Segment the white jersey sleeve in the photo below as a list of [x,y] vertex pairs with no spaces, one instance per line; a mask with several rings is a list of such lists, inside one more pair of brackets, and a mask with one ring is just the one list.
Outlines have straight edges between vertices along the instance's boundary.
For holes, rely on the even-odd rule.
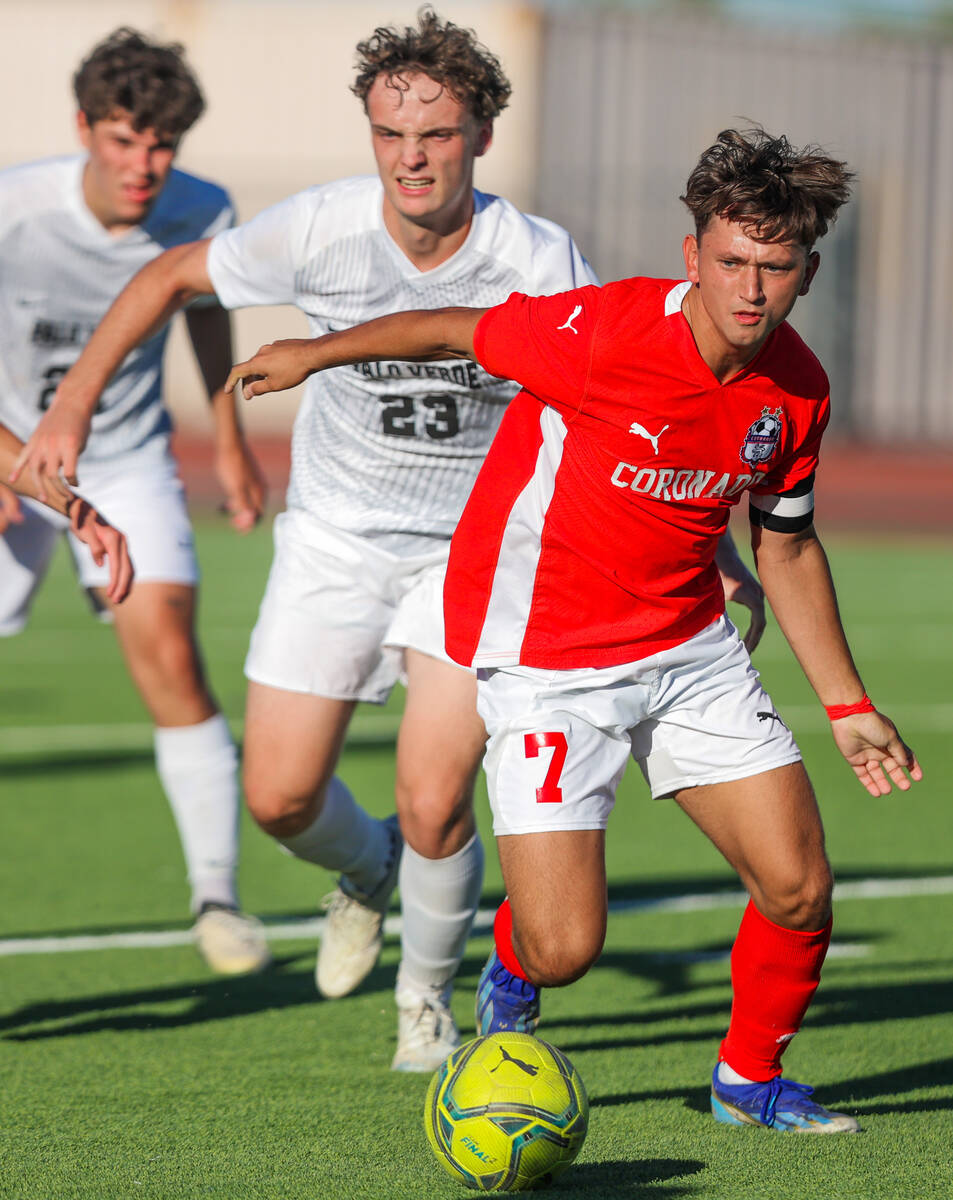
[[[233,210],[227,194],[218,186],[173,170],[147,220],[120,237],[113,237],[88,210],[81,191],[85,157],[68,156],[0,171],[0,419],[22,439],[28,438],[51,401],[59,381],[76,359],[117,295],[139,269],[169,247],[213,235],[233,222]],[[165,439],[172,424],[161,398],[162,358],[168,329],[160,330],[128,356],[100,398],[80,466],[113,459]]]
[[311,192],[293,196],[263,211],[250,221],[217,235],[209,246],[207,269],[218,299],[226,308],[295,303],[297,299],[296,280],[299,265],[306,257],[306,235],[312,212],[320,210],[322,188],[314,188]]
[[[378,177],[361,177],[310,189],[267,211],[246,225],[215,237],[209,250],[209,277],[225,306],[293,302],[307,314],[313,337],[397,311],[454,306],[488,307],[504,301],[513,291],[553,293],[595,281],[592,271],[565,231],[548,221],[526,216],[500,198],[475,192],[475,212],[467,240],[452,257],[431,270],[419,271],[387,233],[382,220],[383,189]],[[295,426],[288,502],[350,532],[405,548],[414,539],[449,538],[516,384],[490,376],[473,362],[453,360],[443,363],[373,362],[338,368],[309,377]]]

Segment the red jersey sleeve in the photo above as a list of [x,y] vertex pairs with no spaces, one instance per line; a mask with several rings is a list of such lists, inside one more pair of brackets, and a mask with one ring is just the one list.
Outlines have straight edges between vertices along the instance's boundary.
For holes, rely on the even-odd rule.
[[600,311],[602,289],[594,285],[546,297],[531,297],[516,292],[504,303],[488,310],[480,320],[474,336],[476,360],[492,375],[513,380],[542,401],[571,415],[578,410],[586,393],[591,366],[594,337]]

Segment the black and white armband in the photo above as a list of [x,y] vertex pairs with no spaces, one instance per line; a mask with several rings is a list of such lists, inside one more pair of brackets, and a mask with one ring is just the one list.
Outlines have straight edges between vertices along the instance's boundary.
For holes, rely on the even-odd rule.
[[787,491],[774,495],[756,495],[749,492],[749,517],[751,524],[776,532],[793,533],[804,530],[812,524],[814,513],[814,472]]

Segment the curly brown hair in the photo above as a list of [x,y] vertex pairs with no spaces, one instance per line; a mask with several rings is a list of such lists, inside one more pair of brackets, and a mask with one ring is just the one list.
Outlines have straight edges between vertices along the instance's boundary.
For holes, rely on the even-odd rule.
[[512,89],[497,57],[478,41],[475,32],[441,20],[431,7],[425,6],[418,11],[418,28],[377,27],[371,37],[356,46],[358,75],[351,89],[367,109],[367,96],[377,77],[383,75],[390,86],[406,92],[405,75],[419,72],[439,83],[481,123],[496,118],[507,104]]
[[719,133],[717,141],[701,155],[687,182],[685,194],[681,198],[694,216],[697,237],[701,235],[712,218],[717,216],[743,225],[756,240],[767,242],[793,242],[810,247],[827,232],[841,206],[850,198],[850,183],[854,177],[845,164],[826,155],[818,145],[797,149],[784,136],[773,137],[758,125],[745,130],[728,129]]
[[162,135],[178,138],[194,124],[205,108],[205,101],[196,79],[183,59],[183,46],[174,43],[167,45],[151,42],[130,27],[120,27],[95,46],[74,74],[73,88],[77,103],[90,125],[99,120],[107,119],[119,112],[128,113],[133,129],[139,132],[151,128]]

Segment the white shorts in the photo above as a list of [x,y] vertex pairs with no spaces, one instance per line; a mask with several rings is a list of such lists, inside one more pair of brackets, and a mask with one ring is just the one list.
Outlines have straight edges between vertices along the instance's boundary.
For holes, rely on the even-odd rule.
[[639,763],[654,798],[669,797],[683,788],[742,779],[800,760],[800,751],[764,689],[733,624],[724,616],[681,645],[640,661],[608,668],[550,671],[521,667],[478,670],[478,709],[490,734],[484,763],[496,835],[605,828],[630,755]]
[[[199,578],[192,531],[183,489],[172,454],[150,453],[95,469],[82,469],[78,492],[126,536],[137,582],[168,582],[195,585]],[[40,503],[23,499],[23,524],[9,526],[0,540],[0,636],[18,633],[26,624],[34,595],[45,574],[60,534],[66,533],[79,581],[87,589],[107,586],[109,579],[108,560],[98,567],[87,546],[69,532],[69,520]]]
[[291,509],[278,515],[274,529],[275,554],[245,665],[247,679],[275,688],[337,699],[384,703],[396,682],[403,677],[403,650],[408,647],[449,663],[444,647],[442,592],[449,543],[442,541],[433,553],[403,558],[378,547],[370,540],[341,530],[300,509]]

